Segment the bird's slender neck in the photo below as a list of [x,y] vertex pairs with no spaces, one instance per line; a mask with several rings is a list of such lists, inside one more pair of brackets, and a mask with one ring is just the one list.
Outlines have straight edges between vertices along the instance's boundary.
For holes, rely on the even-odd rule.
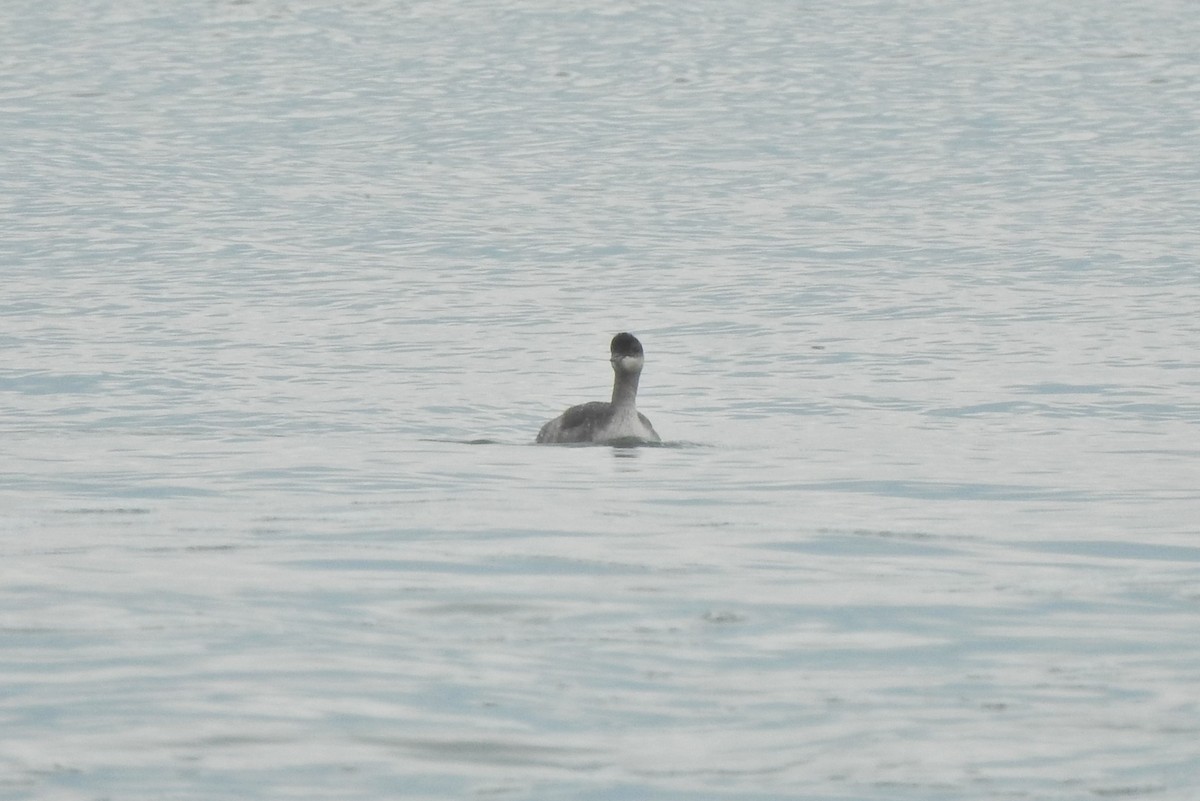
[[640,371],[628,372],[617,369],[615,373],[612,400],[612,406],[616,409],[635,409],[636,398],[640,375]]

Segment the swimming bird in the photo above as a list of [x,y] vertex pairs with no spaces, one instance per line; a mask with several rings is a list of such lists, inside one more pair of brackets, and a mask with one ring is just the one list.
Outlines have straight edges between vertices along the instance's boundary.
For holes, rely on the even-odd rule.
[[546,423],[537,434],[537,443],[601,443],[633,439],[656,443],[662,442],[648,419],[637,411],[635,404],[640,375],[644,364],[644,352],[641,342],[630,333],[623,332],[614,336],[610,344],[611,362],[615,376],[611,402],[592,402],[573,406],[558,417]]

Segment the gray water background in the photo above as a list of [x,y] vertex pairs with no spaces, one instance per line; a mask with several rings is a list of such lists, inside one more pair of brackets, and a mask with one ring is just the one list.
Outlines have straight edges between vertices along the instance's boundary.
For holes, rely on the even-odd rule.
[[[872,801],[1135,798],[1193,801],[1200,793],[1200,16],[1191,2],[613,3],[66,0],[6,3],[0,45],[0,799],[832,799]],[[608,395],[607,339],[634,330],[648,349],[640,403],[668,446],[638,449],[533,447],[538,426],[570,404]]]

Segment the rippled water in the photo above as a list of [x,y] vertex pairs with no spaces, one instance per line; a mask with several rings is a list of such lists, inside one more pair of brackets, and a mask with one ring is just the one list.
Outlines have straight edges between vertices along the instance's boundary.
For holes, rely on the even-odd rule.
[[[0,799],[860,799],[864,801],[1200,797],[1200,110],[1200,20],[1190,2],[637,4],[188,2],[9,3],[0,45]],[[607,339],[627,328],[647,345],[641,404],[668,446],[628,449],[531,446],[538,426],[570,404],[608,395]]]

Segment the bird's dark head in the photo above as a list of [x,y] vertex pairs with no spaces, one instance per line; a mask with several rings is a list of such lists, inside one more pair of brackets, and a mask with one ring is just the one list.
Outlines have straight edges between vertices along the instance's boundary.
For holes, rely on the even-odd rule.
[[614,336],[610,345],[611,359],[614,369],[626,372],[639,372],[642,368],[644,361],[644,352],[640,341],[630,333],[623,332]]

